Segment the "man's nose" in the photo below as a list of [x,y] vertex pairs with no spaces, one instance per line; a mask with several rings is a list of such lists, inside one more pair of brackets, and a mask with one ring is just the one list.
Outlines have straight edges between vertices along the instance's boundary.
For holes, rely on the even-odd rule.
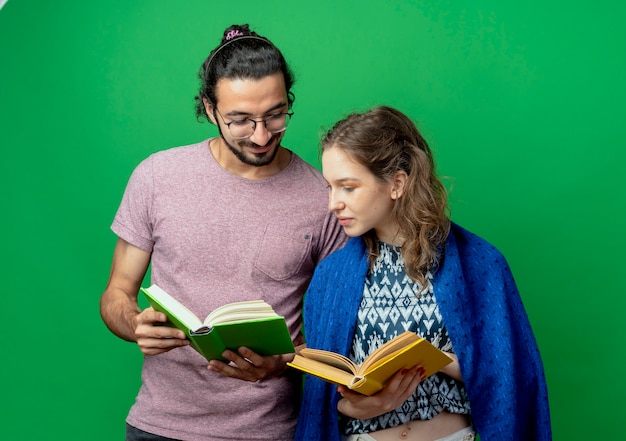
[[257,122],[253,133],[250,137],[251,141],[260,146],[264,146],[268,143],[272,136],[272,134],[266,127],[264,121]]

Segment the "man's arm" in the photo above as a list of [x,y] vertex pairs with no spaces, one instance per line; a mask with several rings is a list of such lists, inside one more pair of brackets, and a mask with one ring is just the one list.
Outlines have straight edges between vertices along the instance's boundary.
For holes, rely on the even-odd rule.
[[184,346],[189,344],[184,333],[177,329],[164,326],[155,326],[155,323],[163,323],[167,321],[165,314],[155,311],[151,308],[141,311],[138,305],[138,292],[150,262],[150,253],[132,245],[120,238],[117,243],[115,248],[109,281],[100,301],[100,311],[102,318],[106,325],[114,334],[123,339],[132,342],[137,342],[142,352],[147,355],[155,355],[180,346]]

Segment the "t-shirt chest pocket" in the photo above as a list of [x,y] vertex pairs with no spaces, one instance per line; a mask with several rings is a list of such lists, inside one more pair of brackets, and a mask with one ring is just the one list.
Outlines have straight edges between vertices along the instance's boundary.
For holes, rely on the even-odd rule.
[[268,225],[265,230],[255,260],[255,268],[275,280],[284,280],[289,278],[298,273],[301,269],[305,261],[310,254],[312,238],[311,232],[289,232],[285,226],[275,225]]

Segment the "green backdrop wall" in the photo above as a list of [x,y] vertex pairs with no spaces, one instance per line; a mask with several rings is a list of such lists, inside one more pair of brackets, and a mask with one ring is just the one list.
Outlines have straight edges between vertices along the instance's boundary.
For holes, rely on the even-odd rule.
[[139,385],[141,358],[137,347],[113,338],[99,319],[98,298],[106,283],[115,239],[109,227],[130,173],[140,160],[156,150],[194,142],[215,134],[214,126],[196,122],[193,112],[197,68],[229,24],[247,22],[282,48],[297,74],[295,116],[284,143],[318,167],[317,138],[321,130],[352,109],[383,103],[399,107],[415,119],[436,152],[440,174],[451,177],[452,218],[491,241],[503,251],[512,266],[542,353],[549,387],[555,440],[614,439],[621,438],[626,384],[621,368],[626,360],[623,341],[626,196],[624,188],[626,123],[626,3],[621,1],[390,1],[242,1],[237,2],[108,0],[104,2],[9,0],[0,11],[0,177],[2,249],[0,260],[5,340],[0,368],[2,391],[0,438],[8,440],[123,440],[123,421]]

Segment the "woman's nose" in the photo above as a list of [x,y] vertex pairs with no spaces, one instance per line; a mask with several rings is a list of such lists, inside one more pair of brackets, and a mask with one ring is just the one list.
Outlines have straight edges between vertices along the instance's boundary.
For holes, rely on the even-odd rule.
[[330,191],[329,193],[329,197],[328,210],[331,211],[336,211],[340,209],[344,208],[345,205],[338,199],[334,193],[334,192]]

